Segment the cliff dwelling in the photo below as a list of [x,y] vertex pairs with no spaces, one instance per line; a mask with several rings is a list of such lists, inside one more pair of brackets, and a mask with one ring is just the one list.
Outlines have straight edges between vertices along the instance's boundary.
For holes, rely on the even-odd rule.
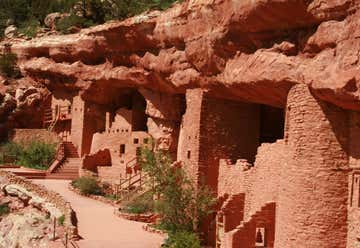
[[355,248],[360,246],[360,102],[359,98],[360,66],[360,2],[356,0],[330,1],[212,1],[184,0],[164,11],[154,10],[120,21],[113,21],[66,35],[56,33],[28,40],[8,38],[1,42],[1,52],[17,54],[17,65],[22,76],[10,80],[14,85],[0,87],[0,134],[9,140],[26,139],[30,137],[55,137],[59,143],[56,158],[47,171],[40,175],[46,179],[75,179],[81,177],[91,177],[108,187],[116,197],[125,186],[127,192],[135,192],[143,184],[146,177],[141,167],[142,152],[144,148],[169,154],[174,168],[181,167],[196,186],[193,191],[208,187],[216,200],[211,213],[206,216],[197,229],[203,245],[216,248],[307,248],[318,247]]

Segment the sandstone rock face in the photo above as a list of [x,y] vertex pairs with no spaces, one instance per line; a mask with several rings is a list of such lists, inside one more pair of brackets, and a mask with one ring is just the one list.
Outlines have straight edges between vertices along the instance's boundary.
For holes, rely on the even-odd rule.
[[128,87],[143,87],[172,94],[183,94],[186,88],[197,87],[207,89],[215,96],[280,106],[285,106],[287,93],[293,84],[307,84],[317,96],[341,107],[351,109],[360,109],[358,84],[359,80],[359,47],[358,32],[360,24],[359,0],[327,1],[276,1],[209,1],[191,0],[177,5],[164,12],[151,12],[120,22],[112,22],[89,29],[83,30],[78,34],[59,37],[55,36],[14,44],[13,49],[21,59],[21,69],[28,77],[52,89],[84,90],[84,97],[91,96],[93,88],[110,89]]
[[33,86],[28,82],[24,82],[24,80],[19,80],[16,86],[10,85],[9,87],[5,87],[3,95],[0,90],[0,140],[2,136],[6,136],[6,131],[10,128],[14,128],[18,127],[25,128],[25,127],[32,128],[41,127],[43,117],[42,110],[44,106],[44,102],[46,101],[47,91],[43,89],[37,88]]
[[[8,184],[8,181],[4,178],[0,178],[0,181],[2,190],[0,194],[0,205],[7,205],[9,209],[9,213],[2,214],[0,221],[0,247],[7,247],[11,248],[22,247],[34,247],[38,248],[58,247],[52,242],[53,234],[53,219],[58,218],[64,214],[52,204],[40,197],[29,191],[23,187],[16,184]],[[57,238],[65,232],[63,226],[57,226],[56,233]]]

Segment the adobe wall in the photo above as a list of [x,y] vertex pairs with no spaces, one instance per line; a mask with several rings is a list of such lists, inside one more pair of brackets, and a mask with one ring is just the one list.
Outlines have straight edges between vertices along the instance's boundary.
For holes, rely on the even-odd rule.
[[289,91],[287,107],[287,145],[291,151],[292,158],[282,170],[280,180],[280,192],[277,202],[275,247],[281,248],[294,247],[300,248],[304,247],[346,247],[347,225],[348,178],[347,173],[348,167],[347,150],[348,120],[346,111],[317,99],[313,97],[306,85],[296,85]]
[[19,143],[28,144],[33,141],[41,141],[47,143],[51,143],[55,144],[60,143],[61,140],[59,138],[56,134],[45,129],[13,129],[9,135],[9,139],[14,142]]
[[[112,133],[114,132],[106,133],[108,132],[98,133],[94,134],[93,142],[91,150],[91,154],[93,154],[104,148],[108,149],[110,153],[111,159],[111,166],[104,166],[103,168],[101,161],[99,163],[97,169],[98,175],[101,180],[111,183],[118,183],[120,178],[126,178],[126,167],[127,163],[131,162],[135,158],[137,153],[137,149],[150,144],[151,138],[149,134],[145,132],[139,131],[140,132],[125,133],[121,134],[121,132],[117,133],[118,132]],[[125,145],[125,154],[120,154],[120,146],[121,144]]]

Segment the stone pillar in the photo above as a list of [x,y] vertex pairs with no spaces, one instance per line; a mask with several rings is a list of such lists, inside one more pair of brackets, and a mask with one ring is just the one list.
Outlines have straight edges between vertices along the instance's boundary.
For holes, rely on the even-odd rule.
[[330,104],[320,101],[313,96],[306,85],[295,85],[289,92],[287,105],[286,134],[286,142],[288,146],[291,158],[285,166],[282,172],[279,198],[277,202],[275,248],[286,248],[331,247],[346,248],[347,226],[348,174],[347,142],[348,138],[348,120],[346,111]]

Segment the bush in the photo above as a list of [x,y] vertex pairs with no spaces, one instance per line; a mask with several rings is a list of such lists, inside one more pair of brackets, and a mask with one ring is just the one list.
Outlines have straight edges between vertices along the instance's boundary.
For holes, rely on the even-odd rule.
[[17,68],[17,55],[12,53],[7,53],[0,55],[0,74],[6,77],[16,77],[20,75],[20,74]]
[[73,187],[74,187],[80,190],[81,193],[85,195],[102,195],[102,191],[101,188],[95,178],[89,177],[81,177],[77,179],[76,179],[73,181],[72,182]]
[[155,203],[155,209],[161,216],[159,227],[164,230],[170,233],[175,233],[180,231],[197,232],[199,225],[203,219],[213,212],[212,208],[216,201],[213,193],[207,186],[198,186],[188,178],[183,169],[178,166],[174,166],[169,154],[161,151],[157,152],[153,152],[147,148],[143,148],[141,154],[140,162],[145,173],[150,177],[150,181],[155,183],[152,189],[153,194],[161,196]]
[[56,30],[64,34],[66,34],[70,33],[70,28],[73,27],[84,28],[89,27],[94,25],[94,24],[91,20],[75,15],[70,15],[61,19],[56,22]]
[[32,141],[27,146],[20,144],[12,142],[4,143],[6,144],[1,145],[0,150],[0,163],[4,156],[11,156],[15,157],[14,163],[22,166],[31,168],[38,169],[46,170],[55,157],[56,149],[56,144],[50,144],[42,142],[36,141]]
[[20,28],[19,28],[18,32],[24,34],[26,37],[33,38],[35,37],[37,33],[39,28],[40,28],[40,24],[37,20],[33,19],[30,19],[29,21],[22,23]]
[[55,157],[56,149],[56,144],[50,144],[42,142],[36,141],[32,141],[24,150],[21,154],[19,158],[17,159],[17,163],[23,166],[36,169],[46,170]]
[[8,204],[1,204],[0,207],[0,216],[2,216],[10,213],[10,207],[9,209]]
[[177,232],[173,234],[170,234],[168,238],[165,240],[165,244],[161,247],[170,248],[200,248],[201,246],[199,237],[194,233],[182,231],[181,232]]
[[154,211],[154,206],[153,193],[151,192],[146,192],[146,193],[136,198],[130,202],[126,204],[122,211],[135,214],[140,214]]
[[11,156],[18,157],[22,154],[24,150],[23,146],[17,143],[13,142],[9,142],[2,144],[0,147],[0,153],[3,153],[1,154]]

